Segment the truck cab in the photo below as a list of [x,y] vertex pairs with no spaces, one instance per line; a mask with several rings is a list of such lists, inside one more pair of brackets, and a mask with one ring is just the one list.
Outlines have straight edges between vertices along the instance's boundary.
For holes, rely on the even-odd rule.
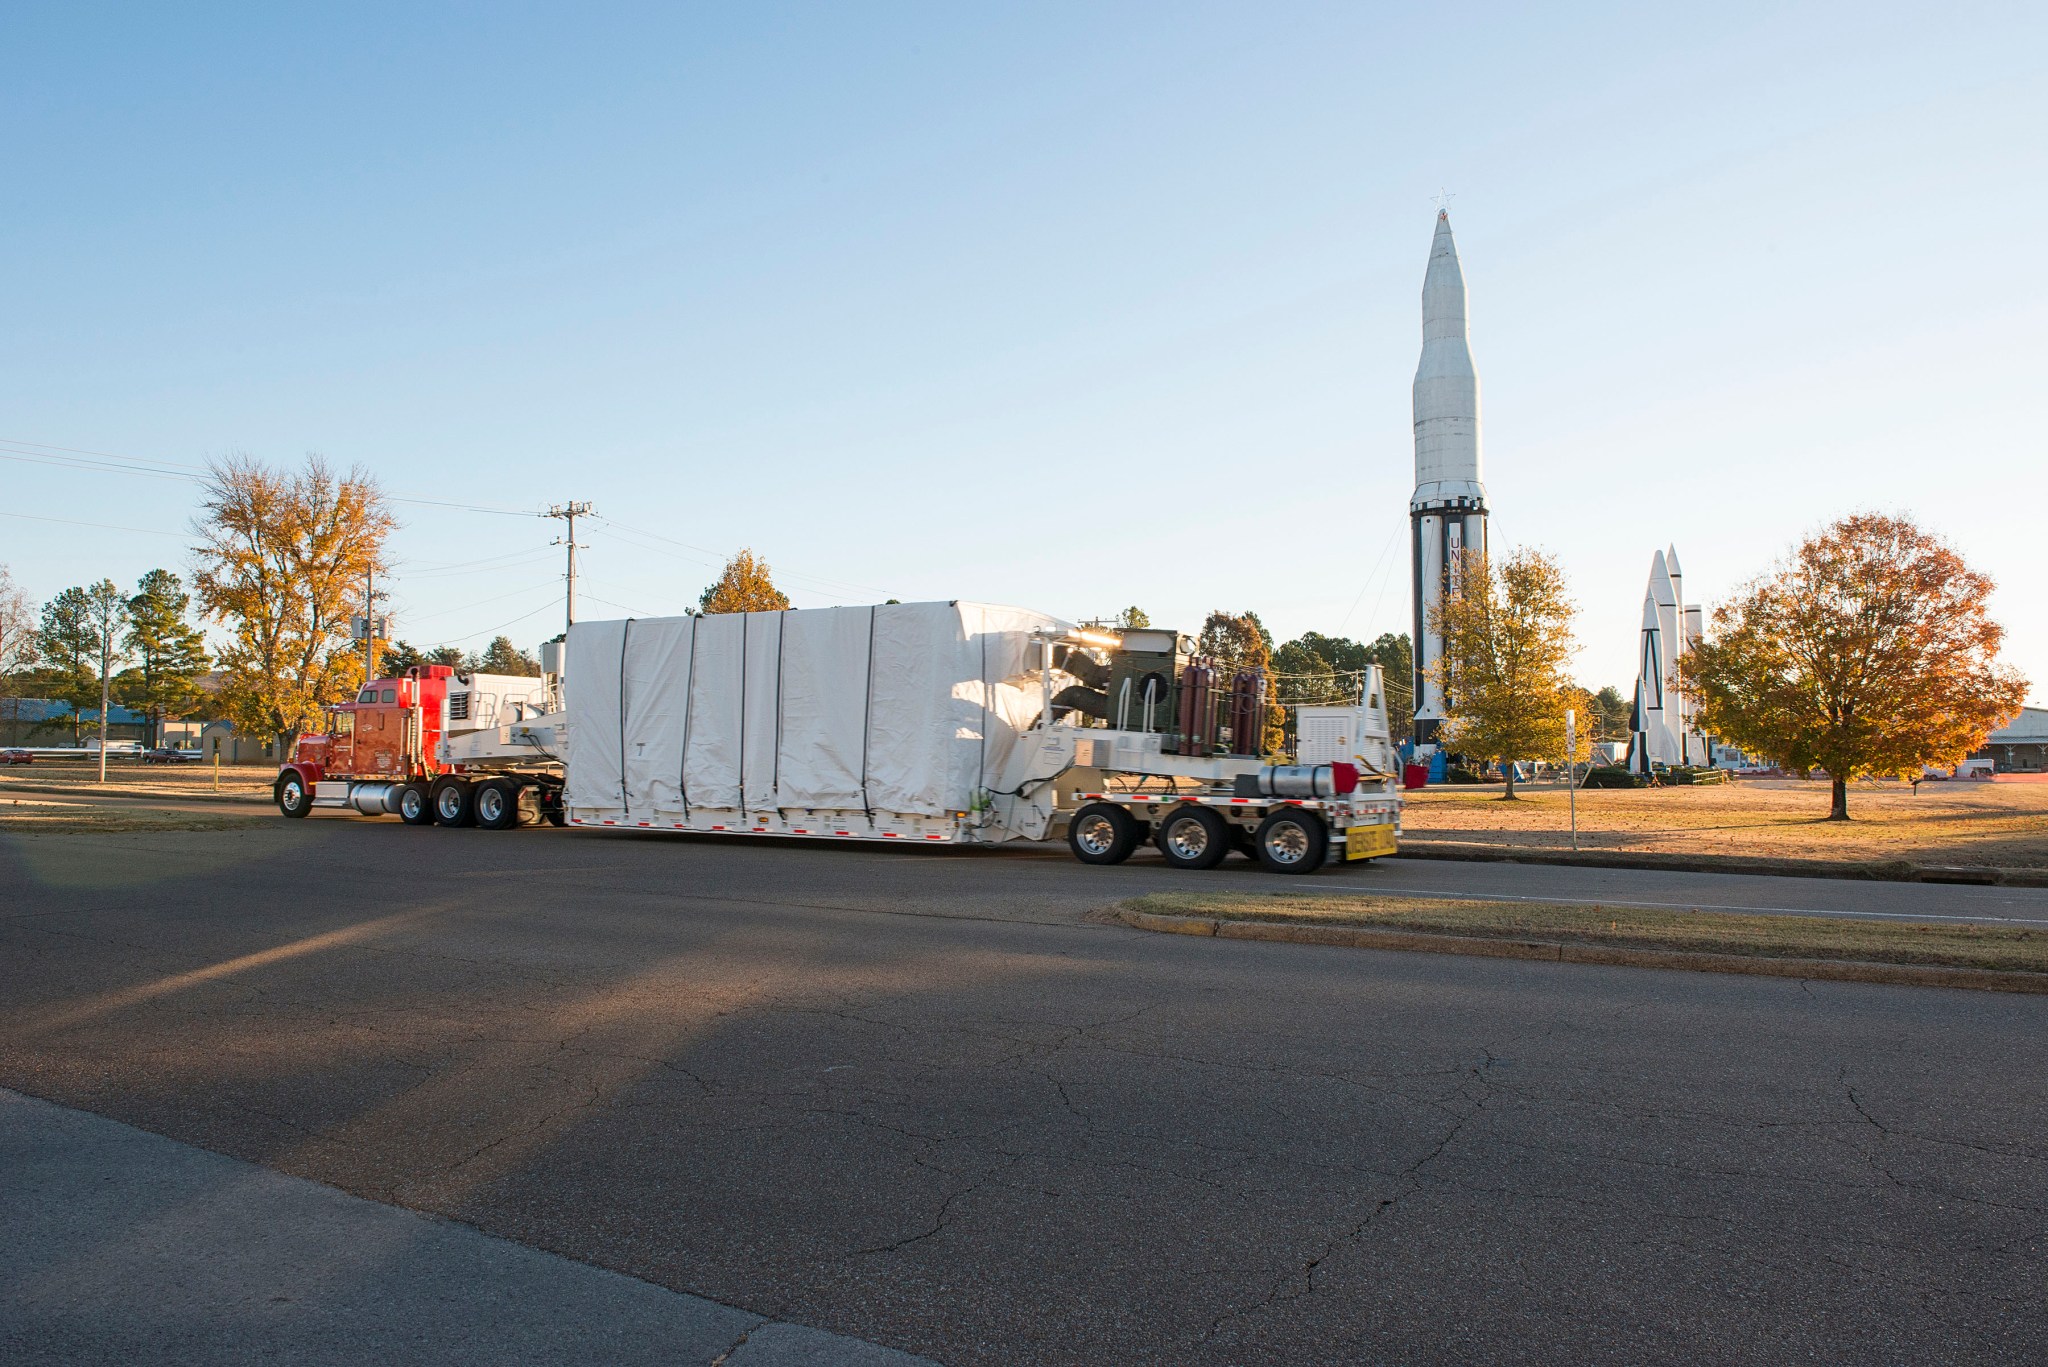
[[287,816],[303,816],[316,807],[348,808],[370,815],[399,814],[409,821],[434,819],[429,803],[436,785],[451,779],[462,767],[439,758],[447,737],[539,713],[547,697],[544,679],[460,673],[445,665],[426,665],[365,683],[351,700],[324,708],[322,733],[300,736],[291,759],[280,770],[273,795]]

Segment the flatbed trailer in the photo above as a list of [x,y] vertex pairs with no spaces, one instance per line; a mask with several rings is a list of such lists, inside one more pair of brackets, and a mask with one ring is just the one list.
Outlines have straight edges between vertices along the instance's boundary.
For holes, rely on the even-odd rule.
[[[1079,860],[1117,864],[1147,840],[1177,867],[1210,868],[1236,850],[1279,872],[1309,872],[1328,863],[1395,853],[1401,809],[1377,669],[1369,671],[1356,709],[1317,709],[1351,719],[1340,741],[1294,766],[1230,750],[1189,708],[1178,731],[1161,724],[1149,688],[1135,728],[1127,705],[1113,727],[1074,696],[1119,662],[1120,640],[1019,609],[953,602],[576,624],[561,647],[543,654],[550,673],[497,718],[419,719],[407,734],[431,741],[398,778],[333,773],[334,744],[318,736],[305,748],[329,765],[308,774],[296,758],[279,777],[279,806],[295,816],[316,805],[396,814],[409,823],[501,829],[544,821],[568,827],[934,844],[985,844],[1064,837]],[[397,692],[415,707],[466,682],[455,679]]]

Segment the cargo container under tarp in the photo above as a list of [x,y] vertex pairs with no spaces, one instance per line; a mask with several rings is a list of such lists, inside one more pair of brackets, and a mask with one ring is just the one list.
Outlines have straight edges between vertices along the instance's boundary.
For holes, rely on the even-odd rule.
[[1033,633],[1063,634],[1068,625],[1038,612],[962,601],[576,623],[568,633],[562,688],[570,741],[564,801],[570,825],[948,840],[998,840],[1010,835],[987,820],[988,794],[1045,703]]

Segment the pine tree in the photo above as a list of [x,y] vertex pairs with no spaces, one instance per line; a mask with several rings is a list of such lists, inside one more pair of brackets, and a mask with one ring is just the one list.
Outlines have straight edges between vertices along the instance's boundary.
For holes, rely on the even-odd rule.
[[773,585],[769,565],[755,556],[751,549],[742,549],[727,564],[720,578],[704,591],[700,599],[701,612],[708,614],[786,610],[791,606],[789,598]]
[[538,660],[518,650],[508,636],[495,636],[486,649],[474,662],[474,672],[521,677],[539,677],[541,672]]
[[43,605],[36,646],[43,665],[42,692],[70,706],[74,745],[83,745],[82,714],[98,701],[97,668],[98,638],[91,621],[92,604],[88,590],[83,587],[66,588]]
[[187,715],[201,698],[196,681],[209,665],[202,632],[186,621],[191,599],[178,575],[160,568],[146,573],[138,583],[138,593],[128,600],[127,645],[137,663],[122,675],[121,701],[146,714],[151,722],[153,739],[160,737],[162,722]]

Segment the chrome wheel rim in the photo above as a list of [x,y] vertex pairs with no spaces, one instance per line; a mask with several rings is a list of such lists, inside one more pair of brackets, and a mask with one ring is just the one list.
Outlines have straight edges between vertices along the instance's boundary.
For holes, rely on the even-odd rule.
[[1209,831],[1203,823],[1193,818],[1182,818],[1171,823],[1168,828],[1166,842],[1169,849],[1176,857],[1185,860],[1193,860],[1201,857],[1209,847],[1210,839]]
[[500,790],[495,788],[486,788],[477,795],[477,807],[479,819],[487,823],[494,823],[501,819],[504,812],[504,796]]
[[1269,831],[1265,841],[1265,848],[1275,863],[1290,864],[1299,862],[1306,857],[1309,847],[1308,832],[1296,822],[1289,821],[1277,825]]
[[438,796],[436,805],[439,816],[451,821],[460,815],[462,807],[462,795],[459,789],[451,786],[442,789]]
[[424,804],[424,798],[417,789],[408,788],[400,796],[400,814],[409,819],[417,819],[421,814]]
[[1115,845],[1117,833],[1113,821],[1098,812],[1085,818],[1076,826],[1075,841],[1086,852],[1096,855],[1106,854]]
[[303,787],[295,780],[285,782],[283,790],[283,806],[288,810],[295,810],[301,803],[303,796]]

